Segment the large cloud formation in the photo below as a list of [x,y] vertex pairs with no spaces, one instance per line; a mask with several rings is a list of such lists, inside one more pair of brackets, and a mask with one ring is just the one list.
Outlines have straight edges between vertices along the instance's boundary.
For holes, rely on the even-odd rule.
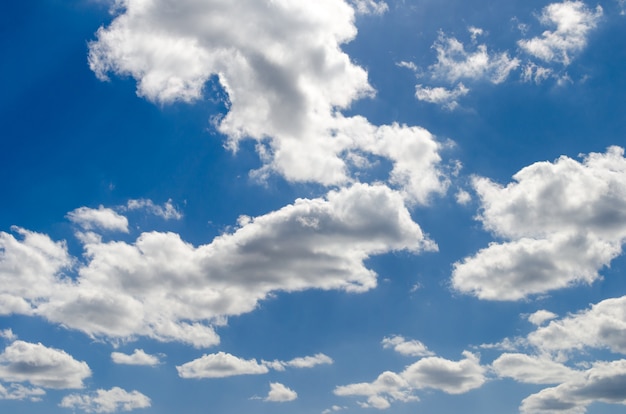
[[494,243],[454,265],[452,284],[457,290],[490,300],[519,300],[533,294],[538,294],[580,283],[588,284],[599,278],[598,271],[621,253],[621,246],[626,236],[626,161],[623,148],[611,147],[604,153],[591,153],[580,162],[564,156],[553,162],[539,162],[525,168],[514,175],[514,182],[503,187],[486,178],[477,177],[473,179],[473,186],[480,198],[482,209],[479,217],[485,228],[506,241]]
[[[195,247],[173,233],[153,232],[142,233],[134,243],[119,241],[104,242],[96,233],[79,233],[85,252],[86,264],[70,257],[64,244],[52,241],[48,236],[17,229],[22,241],[7,233],[0,233],[2,266],[0,293],[12,306],[6,312],[38,315],[69,328],[80,330],[91,336],[118,339],[146,336],[161,341],[180,341],[202,348],[220,342],[212,326],[223,323],[224,317],[250,312],[272,292],[312,289],[336,289],[354,292],[363,292],[376,286],[376,273],[365,267],[364,262],[370,256],[397,250],[416,252],[436,249],[436,245],[424,235],[418,224],[412,220],[401,194],[381,185],[357,184],[349,188],[329,192],[325,198],[296,200],[294,204],[256,218],[242,217],[237,231],[217,237],[212,243]],[[65,277],[63,272],[74,262],[76,278]],[[11,264],[19,261],[21,272],[15,273]]]
[[[375,93],[367,81],[367,71],[353,63],[340,47],[356,36],[355,9],[343,0],[325,0],[316,2],[282,1],[261,2],[250,0],[239,1],[213,0],[200,2],[191,0],[156,0],[148,2],[136,0],[117,0],[115,9],[117,16],[108,27],[101,27],[90,46],[89,61],[92,70],[103,80],[108,74],[129,75],[136,79],[138,94],[152,101],[166,103],[180,100],[189,102],[202,98],[204,86],[214,75],[228,94],[228,113],[217,122],[218,129],[228,137],[228,145],[235,150],[240,140],[250,138],[255,140],[264,165],[256,174],[259,178],[275,171],[291,181],[311,181],[326,185],[347,183],[355,179],[353,172],[368,165],[367,158],[374,156],[389,158],[394,166],[391,182],[406,186],[412,201],[425,202],[429,193],[446,191],[447,182],[438,168],[440,147],[425,130],[400,126],[375,127],[362,117],[346,118],[340,113],[355,100]],[[386,9],[386,3],[357,1],[354,5],[359,12],[383,13]],[[416,188],[413,177],[417,177],[425,187]]]

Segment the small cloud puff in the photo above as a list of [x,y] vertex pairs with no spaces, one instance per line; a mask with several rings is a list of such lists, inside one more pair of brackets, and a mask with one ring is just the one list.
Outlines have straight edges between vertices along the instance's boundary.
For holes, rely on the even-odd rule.
[[528,316],[528,321],[533,324],[538,326],[543,324],[547,321],[554,319],[558,316],[557,314],[544,310],[539,310]]
[[113,210],[100,205],[98,209],[94,209],[86,207],[80,207],[68,213],[66,217],[72,222],[85,230],[102,229],[102,230],[117,231],[128,233],[128,222],[127,218],[117,213]]
[[386,337],[381,341],[384,349],[393,348],[397,352],[403,355],[408,356],[421,357],[434,355],[423,343],[417,340],[406,340],[403,336],[395,335],[390,337]]
[[135,365],[141,365],[154,366],[159,364],[161,362],[157,356],[146,354],[143,349],[135,349],[133,354],[129,355],[118,352],[111,353],[111,357],[114,363],[118,364]]
[[296,392],[291,389],[280,383],[270,383],[270,390],[267,397],[263,401],[270,402],[287,402],[295,400],[298,396]]
[[428,87],[421,84],[416,85],[416,90],[415,95],[418,100],[441,105],[444,108],[451,111],[458,107],[458,98],[467,95],[469,91],[462,83],[458,83],[455,89],[448,89],[444,87]]

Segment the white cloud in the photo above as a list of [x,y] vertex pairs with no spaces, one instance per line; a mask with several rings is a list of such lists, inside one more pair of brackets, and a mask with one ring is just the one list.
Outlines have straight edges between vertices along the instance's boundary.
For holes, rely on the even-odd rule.
[[255,375],[268,373],[270,371],[265,365],[258,363],[255,359],[245,360],[224,352],[217,352],[219,353],[205,355],[197,359],[176,367],[180,378],[192,378],[196,379],[205,378],[218,378],[242,375]]
[[424,358],[406,368],[401,375],[406,378],[410,385],[416,388],[430,388],[439,390],[451,394],[461,394],[481,386],[485,381],[485,368],[480,365],[478,357],[470,352],[465,351],[463,354],[465,359],[458,361],[452,361],[438,357],[432,357]]
[[0,314],[20,313],[25,314],[31,313],[31,306],[36,306],[42,297],[48,296],[55,286],[63,283],[61,279],[61,272],[71,266],[72,260],[68,253],[65,242],[54,242],[46,235],[32,232],[15,226],[11,229],[22,238],[17,240],[13,235],[0,231]]
[[126,209],[131,210],[137,210],[141,209],[167,220],[173,219],[180,220],[184,215],[172,204],[172,200],[170,199],[162,205],[155,204],[152,200],[148,199],[137,199],[135,200],[130,200],[127,202]]
[[33,402],[40,401],[42,396],[46,394],[44,390],[40,388],[31,388],[25,387],[20,384],[10,384],[8,389],[1,384],[0,385],[0,400],[23,400],[28,399]]
[[525,168],[513,176],[515,182],[503,187],[485,178],[474,178],[473,185],[480,198],[482,208],[479,217],[486,229],[508,241],[492,244],[460,262],[455,263],[452,278],[452,286],[460,291],[472,294],[482,299],[497,300],[519,300],[528,296],[570,286],[577,283],[590,283],[599,278],[598,271],[621,253],[621,245],[626,235],[626,164],[623,148],[611,147],[604,153],[591,153],[580,162],[564,156],[553,162],[539,162]]
[[621,404],[626,405],[626,360],[618,360],[609,362],[595,362],[591,368],[580,375],[574,376],[557,386],[545,389],[526,398],[520,408],[520,413],[549,414],[572,414],[585,413],[587,406],[594,402],[600,402],[612,404]]
[[312,368],[318,365],[331,364],[334,362],[331,358],[324,354],[319,353],[313,356],[299,357],[293,359],[289,361],[281,361],[277,360],[271,361],[267,361],[263,360],[262,364],[272,369],[279,371],[284,371],[287,367],[300,368]]
[[365,0],[349,0],[354,6],[356,12],[360,14],[368,14],[381,15],[385,13],[389,9],[387,3],[383,1]]
[[295,358],[282,364],[287,367],[304,368],[311,368],[317,366],[317,365],[332,364],[333,360],[325,354],[318,353],[317,355]]
[[110,390],[98,389],[95,393],[89,394],[72,394],[63,398],[60,404],[61,407],[73,409],[79,409],[89,413],[111,413],[119,411],[130,411],[141,408],[147,408],[151,406],[151,399],[136,390],[129,392],[118,387],[114,387]]
[[298,396],[296,392],[291,389],[280,383],[270,383],[270,390],[267,397],[266,396],[265,401],[270,402],[287,402],[295,400]]
[[[109,73],[133,76],[137,81],[138,94],[156,102],[191,101],[202,98],[203,85],[215,74],[229,96],[228,114],[218,121],[218,129],[228,137],[228,146],[235,150],[242,139],[254,139],[264,166],[252,175],[263,180],[269,173],[278,173],[290,181],[305,181],[331,185],[353,182],[356,176],[351,161],[357,153],[363,157],[380,156],[388,158],[394,163],[394,172],[401,170],[402,184],[408,184],[410,194],[419,202],[426,200],[424,194],[445,192],[446,183],[437,167],[439,160],[436,147],[428,149],[422,144],[425,135],[421,129],[393,126],[375,127],[362,117],[343,118],[340,111],[349,107],[353,101],[374,94],[364,69],[352,63],[339,46],[355,38],[354,9],[343,0],[323,0],[315,2],[272,2],[215,0],[200,2],[189,0],[158,0],[152,1],[126,0],[111,24],[98,30],[96,40],[90,44],[89,65],[101,79]],[[386,9],[386,3],[360,0],[354,3],[358,11],[380,13]],[[415,152],[403,153],[407,146],[422,147],[417,160]],[[393,175],[390,180],[398,185],[398,175]],[[392,139],[401,134],[406,137],[397,142]],[[409,179],[409,172],[411,177],[428,177],[423,180]],[[427,187],[417,188],[412,184],[423,184]]]
[[[496,84],[502,83],[509,76],[510,72],[516,69],[520,63],[517,58],[510,58],[507,52],[493,54],[489,52],[485,44],[478,44],[474,52],[468,52],[463,44],[455,38],[446,36],[442,31],[433,46],[437,53],[437,62],[429,67],[432,77],[438,79],[444,79],[452,83],[456,82],[461,79],[479,80],[484,79]],[[475,37],[477,28],[472,28],[471,34]]]
[[408,69],[414,72],[418,72],[418,68],[415,63],[408,61],[401,61],[397,63],[396,62],[396,66]]
[[532,62],[528,62],[523,68],[522,71],[522,77],[523,81],[528,82],[535,82],[535,84],[539,84],[553,75],[553,70],[549,68],[542,67]]
[[135,349],[133,353],[129,355],[118,352],[112,352],[111,357],[114,363],[118,364],[135,365],[143,365],[154,366],[159,364],[161,362],[157,356],[147,354],[141,349]]
[[457,203],[463,205],[467,205],[472,199],[471,195],[466,191],[462,189],[459,189],[455,196]]
[[[21,266],[8,266],[4,273],[0,293],[33,300],[34,313],[69,328],[80,330],[91,336],[117,340],[145,336],[162,341],[180,341],[202,348],[220,341],[213,328],[225,317],[250,312],[274,291],[299,291],[307,289],[336,289],[354,292],[363,292],[376,286],[377,274],[365,266],[364,261],[371,256],[397,250],[416,252],[437,249],[412,219],[401,194],[381,185],[356,184],[349,188],[329,192],[325,198],[299,200],[278,210],[250,220],[234,232],[217,237],[212,243],[194,247],[173,233],[150,232],[141,234],[134,243],[119,241],[102,242],[98,237],[84,241],[85,261],[77,268],[78,277],[73,281],[57,280],[54,272],[70,261],[64,244],[55,244],[47,236],[21,231],[28,236],[22,243],[7,235],[2,265],[15,262]],[[41,244],[54,253],[45,255],[41,251]],[[29,262],[33,269],[47,271],[27,272]],[[24,283],[35,275],[34,283]]]
[[607,299],[593,305],[588,309],[551,322],[547,325],[539,328],[528,335],[528,342],[532,345],[545,352],[559,353],[563,351],[582,350],[586,348],[607,348],[614,352],[626,354],[626,342],[622,334],[626,329],[626,296],[622,297]]
[[359,383],[336,387],[334,393],[340,396],[364,396],[368,398],[366,403],[360,403],[364,407],[371,407],[379,409],[388,409],[393,401],[407,402],[412,401],[417,401],[420,399],[412,394],[413,390],[405,379],[401,375],[388,371],[379,375],[377,379],[371,383]]
[[63,389],[70,388],[82,388],[84,379],[91,376],[91,370],[85,362],[78,361],[64,351],[46,347],[40,343],[35,344],[17,340],[5,348],[0,357],[0,379],[9,382],[29,382],[33,385],[49,388]]
[[364,396],[368,398],[361,406],[382,409],[390,408],[392,402],[397,401],[405,402],[419,400],[412,392],[419,389],[435,389],[451,394],[461,394],[481,386],[485,381],[485,375],[486,369],[480,364],[477,356],[467,351],[462,354],[466,357],[459,361],[452,361],[438,357],[430,357],[424,358],[405,368],[405,370],[398,374],[389,371],[383,372],[373,383],[359,383],[336,387],[334,393],[341,396]]
[[0,331],[0,337],[12,342],[13,341],[17,339],[17,335],[15,335],[12,330],[13,329],[8,328]]
[[589,34],[597,25],[603,13],[602,7],[598,5],[595,10],[591,10],[581,1],[566,1],[559,3],[553,3],[543,8],[539,21],[545,26],[557,26],[553,31],[547,30],[543,32],[541,36],[526,40],[520,40],[518,43],[521,48],[531,55],[549,63],[558,62],[564,65],[569,65],[574,56],[586,47]]
[[128,233],[128,222],[127,218],[117,213],[113,210],[100,205],[98,209],[94,209],[86,207],[80,207],[67,214],[67,218],[74,223],[86,230],[100,229],[104,230],[117,231]]
[[348,407],[337,406],[339,405],[333,405],[332,407],[327,409],[323,410],[321,414],[328,414],[346,409]]
[[480,28],[472,26],[468,27],[468,29],[469,32],[473,43],[475,43],[477,40],[478,36],[482,36],[484,34],[484,30],[481,28]]
[[382,341],[383,348],[393,348],[395,352],[408,356],[421,357],[434,355],[423,343],[417,340],[407,340],[403,337],[399,335],[395,335],[390,337],[385,337]]
[[564,365],[554,361],[546,357],[538,357],[517,353],[506,353],[497,358],[492,364],[492,367],[498,376],[512,378],[517,381],[525,383],[538,384],[557,384],[571,379],[579,374],[579,372],[571,369]]
[[418,100],[441,105],[444,109],[453,110],[458,107],[458,98],[467,95],[469,91],[462,83],[458,83],[455,89],[448,89],[444,87],[428,87],[421,84],[416,85],[416,90],[415,95]]
[[544,324],[547,321],[554,319],[558,317],[559,316],[554,313],[546,310],[539,310],[528,316],[528,321],[537,326]]

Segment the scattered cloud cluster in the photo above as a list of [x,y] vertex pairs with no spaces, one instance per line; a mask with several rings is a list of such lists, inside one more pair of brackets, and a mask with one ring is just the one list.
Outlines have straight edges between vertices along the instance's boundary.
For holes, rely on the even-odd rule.
[[440,357],[432,356],[423,358],[408,366],[400,373],[386,371],[379,375],[377,379],[370,383],[358,383],[335,387],[334,394],[341,396],[359,396],[368,398],[365,402],[360,402],[361,407],[371,407],[379,409],[388,409],[394,401],[405,402],[420,400],[414,393],[416,390],[427,389],[439,390],[449,394],[461,394],[481,386],[486,380],[486,368],[481,366],[477,355],[466,351],[462,353],[465,358],[458,361],[452,361]]
[[[594,11],[581,1],[566,1],[549,4],[543,8],[538,18],[541,24],[554,29],[543,31],[542,35],[526,39],[520,39],[517,43],[520,55],[511,57],[508,51],[496,53],[489,52],[486,44],[478,44],[478,37],[485,34],[483,29],[472,26],[468,27],[473,51],[468,51],[467,46],[457,39],[441,32],[432,47],[436,51],[437,61],[429,67],[427,72],[432,81],[445,81],[448,86],[435,86],[420,84],[416,85],[416,99],[437,104],[448,110],[453,110],[459,106],[458,99],[470,93],[470,88],[458,81],[463,80],[468,84],[483,80],[496,84],[504,82],[514,70],[521,69],[521,79],[526,82],[541,83],[549,78],[555,78],[560,85],[564,84],[570,77],[560,69],[571,64],[574,59],[587,45],[590,34],[597,26],[603,15],[603,8],[598,5]],[[414,70],[417,74],[420,70],[414,63],[402,61],[399,65]],[[527,33],[529,25],[521,24]],[[542,63],[537,63],[531,59],[537,59]]]
[[454,264],[452,284],[455,289],[488,300],[516,300],[581,283],[589,284],[600,278],[598,271],[621,253],[621,246],[626,234],[626,161],[623,148],[611,147],[604,153],[591,153],[580,162],[564,156],[553,162],[538,162],[523,169],[513,176],[515,182],[502,186],[486,178],[478,177],[473,178],[473,186],[480,199],[481,212],[478,218],[486,229],[506,241],[493,243],[472,256]]
[[514,341],[506,340],[519,348],[525,348],[529,353],[508,352],[501,355],[491,363],[491,370],[500,378],[510,378],[518,382],[541,385],[553,385],[523,399],[520,408],[520,413],[551,413],[572,414],[585,413],[589,405],[595,402],[615,404],[626,404],[626,395],[624,391],[626,383],[626,359],[617,359],[610,361],[594,361],[594,350],[609,350],[617,354],[626,354],[623,338],[623,333],[626,328],[626,296],[604,300],[585,310],[556,319],[556,315],[546,311],[538,311],[529,318],[537,317],[535,323],[541,325],[547,320],[551,320],[547,325],[538,327],[524,338],[518,338]]
[[21,400],[28,399],[33,402],[40,401],[42,397],[46,394],[45,390],[38,388],[29,388],[17,383],[12,383],[7,388],[0,384],[0,400]]

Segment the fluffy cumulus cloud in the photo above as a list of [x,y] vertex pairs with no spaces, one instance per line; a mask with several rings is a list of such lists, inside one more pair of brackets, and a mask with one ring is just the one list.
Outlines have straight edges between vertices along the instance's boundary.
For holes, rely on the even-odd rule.
[[550,320],[554,319],[559,315],[557,315],[552,312],[545,310],[539,310],[528,316],[528,321],[535,325],[541,325]]
[[535,384],[558,384],[568,380],[577,375],[578,372],[562,364],[552,360],[545,356],[539,357],[517,353],[505,353],[496,359],[492,364],[492,368],[498,376],[511,378],[519,382]]
[[111,353],[111,357],[113,362],[117,364],[136,365],[141,365],[154,366],[159,364],[161,362],[157,356],[148,354],[142,349],[135,349],[133,353],[129,355],[124,353],[116,352]]
[[[510,57],[507,52],[495,53],[490,53],[486,45],[482,44],[477,45],[474,51],[467,51],[464,44],[455,38],[446,36],[442,31],[433,46],[437,54],[437,62],[429,67],[432,77],[453,83],[461,79],[480,80],[487,80],[496,84],[500,83],[507,79],[511,71],[515,70],[520,64],[519,59]],[[470,32],[475,40],[478,28],[471,28]]]
[[[354,292],[363,292],[376,286],[377,274],[366,267],[364,261],[371,256],[397,250],[416,252],[436,249],[436,245],[426,237],[411,217],[401,194],[381,185],[356,184],[352,187],[330,192],[325,198],[303,199],[265,215],[240,221],[241,227],[234,232],[217,237],[212,243],[194,247],[173,233],[149,232],[141,234],[134,243],[119,241],[102,242],[98,237],[84,240],[85,260],[76,270],[78,277],[70,281],[60,278],[60,270],[72,262],[63,243],[54,243],[46,236],[19,230],[26,237],[20,241],[2,232],[3,243],[0,294],[27,302],[23,313],[33,313],[69,328],[80,330],[91,336],[118,339],[146,336],[162,341],[182,341],[198,347],[206,347],[220,342],[213,326],[223,324],[224,317],[250,312],[272,292],[311,289],[336,289]],[[21,308],[15,306],[11,311],[19,313]]]
[[358,383],[335,387],[334,394],[342,396],[360,396],[367,397],[367,401],[361,403],[362,406],[383,409],[389,408],[394,401],[406,402],[419,400],[414,391],[422,389],[433,389],[442,391],[449,394],[461,394],[480,387],[485,381],[486,368],[481,366],[477,356],[466,351],[462,360],[454,361],[435,356],[423,358],[409,366],[399,373],[388,371],[384,372],[374,381],[370,383]]
[[551,413],[572,414],[585,413],[588,405],[595,402],[626,405],[626,360],[617,360],[609,362],[597,362],[589,369],[579,375],[574,376],[557,386],[545,389],[524,399],[520,408],[520,412],[526,414],[546,414]]
[[267,397],[265,399],[266,402],[287,402],[295,400],[298,396],[296,392],[293,390],[280,383],[270,383],[270,390]]
[[111,209],[100,205],[98,209],[94,209],[86,207],[81,207],[67,214],[69,220],[86,230],[98,229],[115,231],[128,232],[128,221],[126,217],[119,214]]
[[82,388],[84,380],[91,376],[91,370],[85,362],[75,360],[72,356],[61,350],[46,347],[40,343],[36,344],[17,340],[7,346],[0,356],[0,380],[8,382],[28,382],[35,386],[59,389]]
[[[426,136],[420,131],[406,127],[377,128],[361,117],[345,119],[340,112],[357,99],[374,94],[364,69],[354,64],[339,47],[356,36],[355,13],[382,13],[387,7],[385,2],[329,0],[315,2],[283,1],[261,2],[251,0],[237,1],[215,0],[200,2],[189,0],[159,0],[147,2],[138,0],[119,0],[116,17],[109,26],[100,28],[90,46],[89,63],[95,74],[104,79],[109,74],[129,75],[136,79],[138,94],[156,102],[193,101],[202,98],[204,84],[215,76],[228,95],[228,113],[217,122],[218,129],[228,137],[230,148],[236,149],[240,140],[250,138],[258,141],[257,148],[265,166],[253,174],[260,179],[272,172],[281,174],[290,181],[310,181],[330,185],[354,181],[355,155],[366,161],[368,157],[382,156],[390,159],[405,182],[409,172],[418,177],[425,172],[431,181],[437,166],[420,153],[416,160],[414,152],[405,153],[406,146],[419,147]],[[417,198],[423,202],[423,193],[432,191],[433,182],[418,190]],[[443,181],[434,183],[434,190],[441,192],[445,186]],[[434,160],[430,149],[426,154]]]
[[626,163],[623,148],[611,147],[604,153],[591,153],[580,162],[564,156],[553,162],[538,162],[523,169],[513,176],[515,182],[502,186],[482,177],[475,177],[472,184],[480,199],[482,210],[479,217],[485,228],[506,241],[491,244],[473,256],[455,263],[451,283],[457,290],[490,300],[519,300],[528,296],[581,283],[589,284],[599,278],[598,271],[621,253],[621,246],[626,234]]
[[114,387],[110,390],[98,389],[96,392],[88,394],[71,394],[63,398],[60,404],[61,407],[73,409],[78,409],[88,413],[111,413],[121,411],[130,411],[142,408],[147,408],[151,406],[151,401],[148,397],[136,390],[129,392],[118,387]]
[[219,352],[214,354],[208,354],[177,367],[178,373],[180,377],[189,379],[212,378],[218,378],[242,375],[247,375],[264,374],[270,371],[267,366],[258,362],[254,359],[246,360],[224,352]]
[[561,352],[582,351],[588,348],[605,348],[617,353],[626,354],[626,341],[623,334],[626,330],[626,296],[608,299],[593,305],[589,309],[552,321],[547,325],[539,328],[528,335],[528,343],[543,351],[556,354]]
[[544,31],[541,36],[518,41],[519,46],[529,54],[548,63],[557,62],[567,66],[576,54],[583,50],[587,44],[589,34],[597,25],[603,14],[603,8],[598,5],[595,10],[591,10],[581,1],[566,1],[561,3],[552,3],[544,8],[539,18],[541,23],[555,28]]
[[63,283],[62,272],[70,268],[72,264],[72,259],[64,242],[54,242],[46,235],[29,231],[18,227],[12,227],[13,232],[18,236],[4,232],[0,232],[0,314],[9,314],[13,313],[30,314],[41,298],[47,297],[53,289]]
[[395,351],[403,355],[418,357],[430,356],[434,355],[423,343],[417,340],[406,340],[403,336],[395,335],[390,337],[386,337],[381,341],[384,349],[391,348]]

